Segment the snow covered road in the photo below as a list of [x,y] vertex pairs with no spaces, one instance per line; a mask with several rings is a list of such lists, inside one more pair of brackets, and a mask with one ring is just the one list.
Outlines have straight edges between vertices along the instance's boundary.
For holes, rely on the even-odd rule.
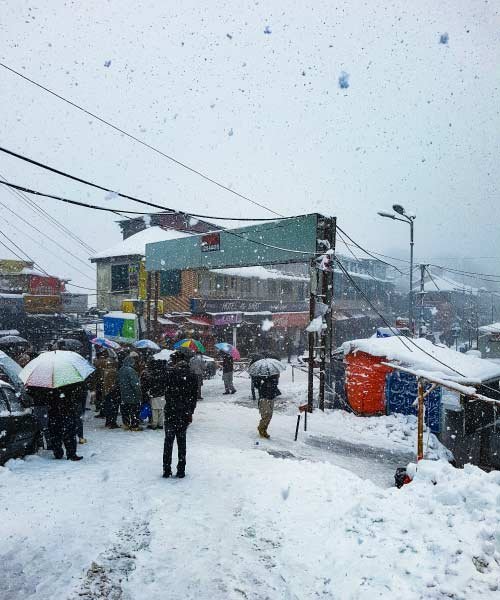
[[[256,444],[257,411],[215,398],[221,382],[215,381],[205,388],[206,400],[200,403],[188,435],[188,475],[185,480],[161,479],[162,432],[136,433],[104,430],[100,421],[89,423],[89,444],[81,448],[86,460],[76,464],[52,460],[48,454],[11,462],[0,470],[1,529],[0,564],[0,597],[4,600],[90,600],[279,599],[330,598],[334,599],[411,598],[496,598],[499,592],[500,530],[500,474],[485,474],[474,468],[459,472],[444,464],[422,463],[415,482],[401,490],[387,487],[385,480],[376,483],[359,471],[360,458],[356,456],[353,473],[332,463],[333,451],[305,443],[293,445],[293,414],[276,414],[270,428],[273,440]],[[310,436],[324,435],[334,414],[312,418]],[[352,421],[365,429],[365,444],[380,439],[374,433],[385,421],[370,426],[370,419]],[[291,451],[300,460],[276,458],[265,450]],[[383,451],[409,449],[395,438]]]

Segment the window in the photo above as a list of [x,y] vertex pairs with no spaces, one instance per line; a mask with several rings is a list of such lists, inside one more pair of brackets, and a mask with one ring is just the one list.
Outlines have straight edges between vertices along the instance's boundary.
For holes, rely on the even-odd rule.
[[117,292],[118,291],[128,292],[130,287],[129,282],[129,264],[121,264],[119,265],[112,265],[111,270],[111,291]]
[[160,296],[176,296],[180,295],[182,286],[181,283],[181,270],[169,270],[167,271],[161,271],[160,276]]

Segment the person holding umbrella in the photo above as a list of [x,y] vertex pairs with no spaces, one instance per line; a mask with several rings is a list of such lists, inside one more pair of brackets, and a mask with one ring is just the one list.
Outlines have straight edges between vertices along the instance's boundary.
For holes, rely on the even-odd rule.
[[223,374],[222,376],[225,387],[224,395],[237,393],[233,384],[234,364],[234,360],[240,360],[240,354],[236,347],[226,343],[218,343],[214,346],[220,351],[222,358],[222,368]]
[[271,438],[267,431],[273,415],[275,398],[281,394],[278,386],[280,373],[285,369],[281,361],[270,358],[264,358],[253,363],[248,370],[251,377],[254,378],[254,383],[259,393],[259,400],[258,405],[261,418],[258,427],[259,436],[267,439]]
[[21,372],[19,376],[29,391],[36,405],[48,407],[48,427],[55,459],[63,459],[65,448],[67,460],[78,461],[83,458],[76,454],[77,419],[80,413],[81,399],[85,386],[85,381],[95,369],[83,358],[74,352],[66,351],[45,352],[29,363]]

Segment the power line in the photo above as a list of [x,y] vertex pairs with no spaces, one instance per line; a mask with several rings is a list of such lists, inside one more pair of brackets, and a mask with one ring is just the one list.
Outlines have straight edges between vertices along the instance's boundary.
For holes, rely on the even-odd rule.
[[[25,219],[19,214],[7,205],[0,201],[0,205],[10,212],[24,223],[29,227],[40,234],[45,238],[50,241],[55,245],[66,253],[70,254],[67,248],[60,244],[50,236],[42,231]],[[88,263],[84,261],[77,256],[71,255],[73,258],[82,264],[88,269],[93,270]],[[46,248],[45,249],[51,254],[60,260],[60,257],[51,252]],[[14,193],[14,190],[9,189],[8,191]],[[77,268],[74,269],[83,274]],[[72,269],[74,266],[70,265]]]
[[[189,213],[179,210],[140,199],[136,197],[125,194],[73,175],[40,162],[0,146],[0,151],[19,159],[54,173],[78,182],[112,194],[115,196],[130,200],[135,202],[175,214],[181,214],[186,216],[216,220],[243,221],[253,222],[254,221],[269,221],[269,218],[254,218],[224,217],[198,214],[194,213]],[[281,217],[280,218],[285,219],[288,217]]]
[[369,256],[381,263],[391,267],[398,271],[398,272],[402,274],[402,272],[399,268],[376,257],[374,254],[367,250],[350,237],[344,230],[337,225],[337,230],[353,243],[355,246]]
[[[74,265],[68,262],[62,257],[58,255],[53,252],[47,247],[43,246],[44,250],[46,251],[59,261],[63,263],[68,267],[78,273],[83,277],[92,281],[95,279],[95,273],[93,269],[88,265],[84,263],[87,268],[91,269],[93,277],[89,274],[84,272]],[[28,237],[26,233],[19,228],[4,217],[3,218],[4,222],[9,225],[22,234]],[[67,254],[68,250],[61,246],[62,250]]]
[[68,104],[108,126],[160,155],[176,164],[208,181],[222,189],[235,195],[277,216],[281,217],[284,216],[267,207],[236,191],[183,162],[140,139],[92,112],[46,87],[3,63],[0,62],[0,66]]
[[[55,195],[42,192],[14,184],[10,182],[0,181],[0,185],[4,185],[11,188],[36,195],[53,199],[74,205],[100,211],[111,212],[123,218],[122,213],[141,215],[148,214],[143,212],[119,209],[113,209],[81,202]],[[239,238],[251,243],[272,249],[309,256],[323,254],[320,252],[311,252],[277,246],[254,240],[243,235],[227,229],[214,229],[213,232],[224,232],[228,234]],[[176,228],[169,228],[174,230]]]
[[21,248],[2,231],[0,231],[0,234],[6,238],[15,248],[24,254],[26,258],[23,258],[13,250],[7,246],[3,243],[1,244],[5,247],[16,256],[16,257],[25,262],[27,258],[33,265],[38,267],[44,274],[50,277],[49,273],[44,269]]
[[[94,253],[97,251],[89,245],[77,235],[63,224],[58,221],[53,215],[51,215],[36,203],[36,202],[21,191],[12,189],[11,192],[17,196],[24,204],[34,212],[38,214],[43,218],[44,218],[62,233],[85,249],[88,253]],[[0,174],[0,178],[7,183],[7,179],[4,176]]]

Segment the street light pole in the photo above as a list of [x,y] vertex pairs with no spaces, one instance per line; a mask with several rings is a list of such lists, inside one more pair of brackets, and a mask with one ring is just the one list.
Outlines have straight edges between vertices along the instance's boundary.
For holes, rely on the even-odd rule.
[[410,329],[414,335],[415,330],[414,325],[414,307],[413,280],[414,246],[414,217],[409,218],[410,230],[410,283],[409,306],[409,321]]
[[394,204],[392,208],[399,216],[394,215],[396,214],[382,211],[378,212],[379,216],[396,220],[406,223],[410,225],[410,279],[409,302],[409,327],[411,332],[414,333],[414,315],[413,274],[414,250],[414,225],[415,215],[407,214],[404,207],[398,204]]

